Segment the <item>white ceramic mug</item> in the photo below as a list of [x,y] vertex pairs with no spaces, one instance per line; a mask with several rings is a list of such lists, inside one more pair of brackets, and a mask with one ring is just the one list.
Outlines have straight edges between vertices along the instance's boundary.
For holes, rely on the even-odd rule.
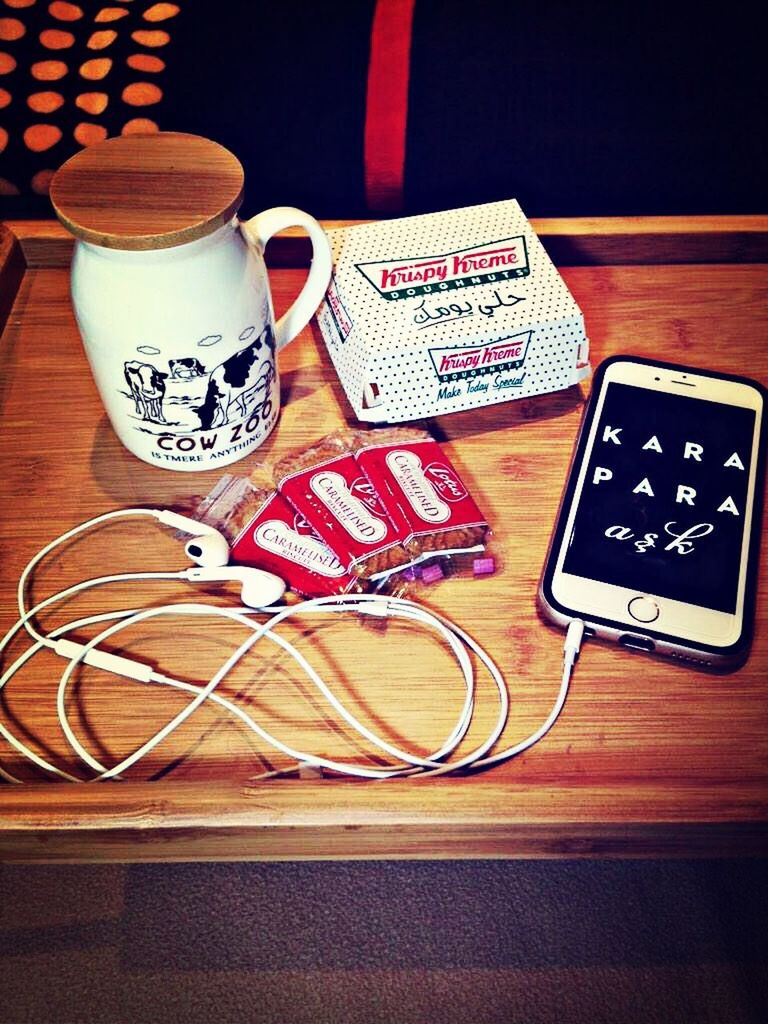
[[[234,218],[203,237],[183,244],[148,250],[119,249],[77,239],[72,267],[73,304],[88,360],[110,421],[122,443],[137,457],[156,466],[183,471],[205,470],[233,463],[262,444],[276,424],[280,408],[280,392],[275,355],[308,323],[324,295],[331,273],[331,253],[326,235],[315,219],[295,208],[283,207],[266,211],[243,223]],[[313,258],[305,286],[289,310],[276,323],[263,253],[268,238],[291,225],[305,228],[312,242]]]

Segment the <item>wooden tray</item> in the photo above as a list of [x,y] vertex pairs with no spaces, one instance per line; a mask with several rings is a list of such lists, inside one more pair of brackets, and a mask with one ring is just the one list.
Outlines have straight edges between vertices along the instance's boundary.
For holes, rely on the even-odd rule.
[[[0,745],[0,765],[36,781],[26,786],[0,785],[0,858],[17,860],[519,857],[761,854],[768,839],[766,698],[768,694],[768,573],[762,572],[756,641],[748,666],[733,675],[717,676],[588,643],[575,672],[567,707],[550,735],[520,759],[470,778],[429,781],[252,780],[266,766],[286,764],[213,708],[204,707],[127,781],[79,786],[45,781]],[[0,233],[0,312],[7,321],[2,340],[2,567],[0,626],[15,619],[15,582],[23,565],[47,540],[90,515],[129,505],[180,506],[211,487],[218,474],[176,474],[140,463],[121,447],[105,419],[76,332],[68,296],[69,238],[49,222],[16,222]],[[537,221],[535,225],[586,315],[594,362],[620,351],[768,378],[768,218]],[[433,428],[473,486],[494,527],[501,573],[483,581],[447,580],[423,598],[472,633],[505,671],[513,702],[504,743],[526,736],[547,714],[558,686],[562,636],[537,618],[534,595],[582,410],[584,393],[573,390],[434,420]],[[362,714],[395,738],[427,747],[448,732],[462,700],[459,686],[438,646],[389,623],[385,631],[343,622],[310,630],[302,641],[316,664]],[[284,659],[265,649],[226,686],[276,733],[334,756],[353,756],[356,745]],[[84,671],[72,695],[75,728],[107,764],[129,752],[185,703],[178,695]],[[345,422],[350,411],[320,345],[309,329],[280,357],[285,408],[278,429],[262,451],[268,459],[307,444]],[[185,558],[168,530],[137,524],[112,526],[69,548],[37,575],[36,598],[109,568],[182,568]],[[62,663],[46,655],[10,683],[0,701],[2,720],[42,751],[72,766],[52,709]],[[231,635],[219,625],[155,623],[126,637],[126,646],[183,678],[204,679],[225,659]],[[183,587],[153,584],[91,592],[66,606],[67,616],[188,596]],[[270,244],[276,306],[285,307],[298,289],[307,253],[303,240],[290,233]],[[483,678],[471,738],[481,735],[494,711],[491,685]],[[226,592],[212,588],[212,599],[226,603]],[[248,472],[252,459],[232,469]]]

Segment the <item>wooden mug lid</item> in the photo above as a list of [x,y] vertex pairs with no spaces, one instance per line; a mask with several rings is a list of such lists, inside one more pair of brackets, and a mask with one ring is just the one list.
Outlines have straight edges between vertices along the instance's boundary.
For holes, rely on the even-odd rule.
[[163,131],[152,135],[115,137],[85,148],[63,164],[51,182],[50,197],[59,219],[78,238],[108,248],[128,250],[148,250],[175,246],[206,236],[230,220],[242,203],[244,171],[236,157],[218,143],[195,135]]

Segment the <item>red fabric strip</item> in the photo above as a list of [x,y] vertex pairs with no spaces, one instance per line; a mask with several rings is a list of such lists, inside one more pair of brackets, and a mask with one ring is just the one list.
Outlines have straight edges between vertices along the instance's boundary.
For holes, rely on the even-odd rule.
[[402,209],[412,20],[414,0],[377,0],[372,27],[368,76],[364,144],[365,189],[368,208],[373,211],[396,211]]

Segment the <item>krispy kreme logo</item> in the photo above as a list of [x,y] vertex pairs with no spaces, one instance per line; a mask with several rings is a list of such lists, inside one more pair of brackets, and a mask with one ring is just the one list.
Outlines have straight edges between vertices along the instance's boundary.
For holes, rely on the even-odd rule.
[[389,300],[403,299],[421,295],[528,276],[530,272],[525,237],[520,235],[445,254],[385,261],[356,263],[357,270],[370,282],[380,295]]
[[446,382],[509,370],[520,369],[524,364],[532,332],[527,331],[520,334],[507,337],[486,345],[430,348],[429,353],[435,372],[441,382]]

